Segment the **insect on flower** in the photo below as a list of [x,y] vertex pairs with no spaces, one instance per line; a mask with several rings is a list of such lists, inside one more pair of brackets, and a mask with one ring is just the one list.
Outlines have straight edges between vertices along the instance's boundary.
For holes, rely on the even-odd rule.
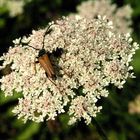
[[44,41],[45,35],[50,33],[52,30],[50,28],[51,25],[49,26],[48,27],[45,33],[44,32],[43,44],[42,49],[38,49],[32,46],[28,45],[28,46],[37,50],[39,50],[38,57],[37,56],[38,61],[45,71],[46,75],[49,79],[52,78],[52,79],[55,78],[55,73],[52,65],[47,53],[45,49],[44,48]]

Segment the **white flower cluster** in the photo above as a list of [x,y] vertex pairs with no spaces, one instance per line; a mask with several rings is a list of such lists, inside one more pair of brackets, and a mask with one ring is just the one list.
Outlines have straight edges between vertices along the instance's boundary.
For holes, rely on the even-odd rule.
[[23,13],[23,9],[25,4],[31,0],[0,0],[0,7],[6,7],[9,12],[9,15],[12,17],[14,17],[18,15]]
[[[104,17],[99,16],[98,19],[86,19],[79,16],[76,16],[72,19],[64,17],[60,20],[58,20],[54,23],[50,23],[51,32],[45,35],[46,29],[35,31],[28,37],[23,37],[23,39],[18,39],[14,40],[14,47],[11,47],[7,53],[0,57],[0,60],[4,60],[3,64],[0,68],[3,69],[6,65],[11,64],[12,72],[9,74],[2,77],[0,81],[1,83],[1,88],[5,93],[6,96],[13,96],[13,90],[23,94],[23,98],[19,98],[19,104],[14,108],[13,112],[18,115],[18,118],[23,118],[24,121],[31,120],[38,122],[51,119],[53,120],[59,114],[66,112],[70,115],[70,119],[69,124],[72,124],[83,117],[88,125],[91,121],[91,118],[96,116],[96,114],[100,111],[102,107],[97,105],[97,101],[102,97],[107,97],[109,93],[106,88],[110,83],[113,84],[119,88],[122,88],[127,78],[133,77],[132,68],[128,63],[131,61],[136,49],[138,49],[138,44],[133,42],[129,34],[124,35],[116,34],[110,22]],[[34,62],[38,60],[37,58],[39,50],[35,49],[42,49],[44,43],[44,49],[50,54],[48,54],[56,75],[56,79],[51,79],[45,75],[45,70],[41,67],[40,63],[35,64]]]
[[112,20],[115,27],[115,29],[120,29],[118,30],[124,33],[131,32],[132,29],[130,28],[131,22],[131,20],[132,8],[128,5],[118,8],[116,4],[111,4],[111,1],[109,0],[88,0],[90,1],[85,1],[81,3],[82,4],[77,7],[78,14],[84,17],[92,19],[93,18],[97,17],[99,15],[103,16],[106,15],[106,17],[110,20]]

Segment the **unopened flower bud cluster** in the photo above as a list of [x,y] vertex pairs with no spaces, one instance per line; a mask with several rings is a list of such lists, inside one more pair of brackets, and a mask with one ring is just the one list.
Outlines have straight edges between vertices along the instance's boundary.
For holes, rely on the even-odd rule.
[[[131,61],[136,49],[138,49],[138,44],[133,42],[129,34],[116,34],[110,21],[109,21],[104,17],[99,16],[98,19],[86,19],[76,15],[74,19],[64,18],[58,20],[54,23],[50,23],[50,28],[52,31],[44,36],[46,29],[41,29],[37,31],[33,31],[29,37],[24,37],[21,39],[14,40],[14,46],[9,49],[8,53],[4,54],[0,59],[5,61],[4,62],[0,69],[3,69],[6,65],[11,64],[12,72],[1,79],[1,88],[5,93],[6,96],[12,96],[14,91],[22,93],[23,97],[19,99],[18,105],[14,108],[13,112],[25,121],[30,120],[37,122],[41,122],[45,120],[55,119],[56,116],[64,112],[70,114],[70,119],[69,124],[72,124],[84,117],[86,124],[90,124],[92,117],[96,117],[96,115],[102,108],[102,106],[96,106],[101,97],[107,97],[109,93],[106,88],[109,84],[113,84],[119,88],[122,88],[128,77],[133,78],[132,67],[128,64]],[[56,79],[52,79],[46,76],[45,71],[39,63],[34,64],[37,59],[39,50],[35,49],[42,49],[43,46],[48,53],[56,75]]]
[[118,8],[116,4],[112,4],[111,1],[112,0],[88,0],[90,1],[85,1],[81,3],[82,4],[78,6],[77,9],[78,14],[82,16],[87,18],[92,19],[98,16],[99,15],[103,16],[106,15],[106,17],[110,20],[112,20],[115,27],[115,30],[118,30],[124,33],[131,32],[131,30],[132,30],[130,26],[131,26],[131,20],[132,8],[128,5],[121,7]]

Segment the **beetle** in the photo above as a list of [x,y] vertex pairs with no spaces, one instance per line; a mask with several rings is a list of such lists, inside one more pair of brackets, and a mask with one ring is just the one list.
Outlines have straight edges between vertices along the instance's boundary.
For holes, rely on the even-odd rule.
[[45,70],[46,74],[49,78],[54,78],[55,77],[55,73],[52,65],[47,53],[45,50],[46,49],[42,49],[39,51],[38,60],[40,64],[43,68]]
[[50,28],[51,25],[49,25],[45,33],[44,32],[43,45],[41,49],[38,49],[32,46],[28,45],[30,47],[36,49],[34,50],[39,50],[38,57],[37,56],[38,61],[42,67],[45,71],[47,77],[52,79],[56,78],[54,70],[51,62],[49,58],[48,54],[44,48],[44,43],[45,35],[50,33],[52,30]]
[[[56,76],[51,62],[49,58],[48,54],[44,48],[44,45],[45,35],[50,33],[52,30],[51,28],[50,30],[50,26],[53,24],[50,24],[47,28],[45,34],[44,32],[43,45],[41,49],[34,48],[36,47],[30,46],[28,43],[28,46],[34,49],[39,51],[37,59],[38,59],[38,61],[42,67],[45,71],[45,73],[49,80],[56,86],[60,93],[61,93],[61,90],[60,89],[53,80],[56,79]],[[36,69],[35,70],[36,72]]]

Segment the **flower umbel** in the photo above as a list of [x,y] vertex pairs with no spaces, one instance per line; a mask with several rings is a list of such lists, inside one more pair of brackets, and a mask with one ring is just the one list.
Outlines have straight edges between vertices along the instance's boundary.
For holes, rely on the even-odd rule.
[[80,3],[82,4],[78,6],[77,9],[79,15],[84,17],[87,18],[92,19],[98,16],[99,15],[104,16],[105,14],[108,19],[109,17],[109,20],[112,20],[116,31],[117,30],[118,30],[124,33],[131,32],[131,30],[132,30],[130,26],[131,24],[131,20],[132,8],[128,5],[121,7],[118,8],[116,4],[112,4],[111,1],[111,0],[90,0]]
[[[108,90],[105,88],[111,83],[121,89],[127,78],[133,77],[132,68],[129,64],[136,49],[138,49],[138,44],[132,42],[132,40],[128,34],[120,34],[113,31],[111,23],[104,17],[99,16],[98,19],[86,19],[76,15],[74,19],[65,18],[58,20],[54,23],[52,22],[50,27],[52,31],[44,36],[46,29],[42,29],[37,31],[33,31],[29,37],[23,37],[23,39],[18,39],[14,40],[14,48],[10,47],[9,51],[0,58],[0,60],[4,60],[3,66],[0,66],[2,70],[7,64],[11,64],[12,72],[9,74],[1,78],[1,88],[5,93],[6,96],[13,96],[13,90],[23,93],[23,97],[19,99],[19,104],[14,108],[13,112],[18,115],[18,118],[23,118],[24,121],[31,120],[38,122],[51,119],[53,120],[58,115],[62,113],[67,112],[70,116],[69,124],[72,124],[83,117],[88,125],[93,117],[95,117],[102,107],[95,105],[101,97],[108,97]],[[38,62],[35,66],[34,63],[37,59],[38,53],[38,49],[42,49],[44,43],[44,48],[48,53],[56,75],[56,79],[50,80],[45,74],[44,70]],[[69,106],[68,110],[63,109],[65,106]]]

